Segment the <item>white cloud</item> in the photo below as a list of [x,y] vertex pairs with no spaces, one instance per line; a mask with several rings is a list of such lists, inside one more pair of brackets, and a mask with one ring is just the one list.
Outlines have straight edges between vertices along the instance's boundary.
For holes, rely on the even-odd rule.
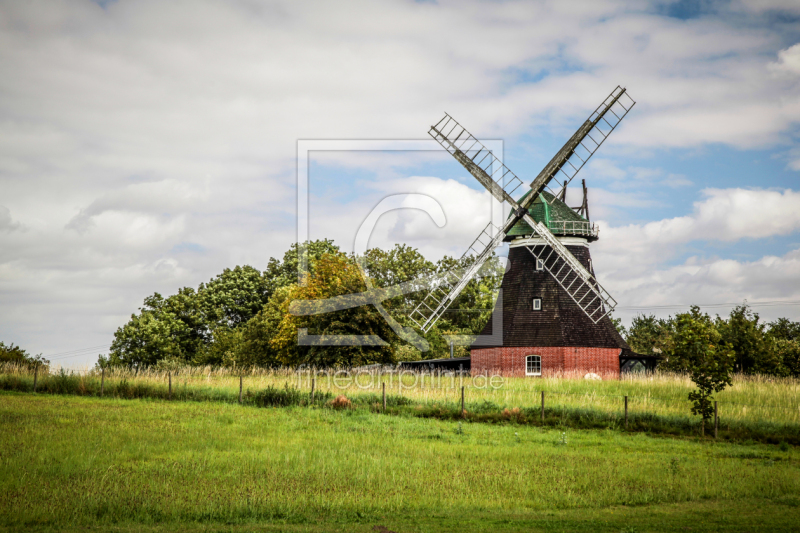
[[[427,176],[412,176],[403,178],[387,179],[363,184],[360,194],[344,205],[330,203],[328,196],[312,197],[309,207],[311,238],[333,238],[346,252],[352,252],[354,239],[359,228],[372,210],[385,196],[408,193],[423,194],[432,198],[442,207],[446,221],[444,227],[439,228],[426,213],[415,209],[402,209],[388,212],[379,219],[368,242],[370,247],[390,248],[397,244],[406,244],[417,248],[427,257],[434,260],[446,255],[460,256],[487,225],[492,215],[492,200],[489,192],[476,190],[454,180]],[[313,179],[310,186],[313,192],[314,186]]]
[[16,230],[20,228],[20,224],[12,219],[9,209],[7,207],[0,205],[0,231],[5,232],[10,232]]
[[778,51],[778,61],[769,64],[770,67],[774,72],[796,76],[800,76],[800,42],[784,50]]
[[[628,253],[623,260],[631,266],[608,273],[607,256],[601,253],[593,255],[599,279],[618,301],[621,308],[614,314],[628,322],[634,315],[642,313],[663,316],[687,310],[689,305],[740,304],[746,300],[752,304],[756,304],[755,310],[768,320],[784,317],[800,321],[800,307],[792,304],[763,307],[758,306],[758,302],[797,302],[800,298],[800,249],[795,249],[782,256],[766,256],[754,261],[740,261],[728,259],[714,259],[704,260],[694,257],[677,266],[653,265],[646,269],[635,268],[636,262],[643,259],[638,253]],[[704,311],[714,314],[726,315],[732,305],[728,307],[707,307]],[[678,305],[683,307],[658,310],[658,306],[669,306]],[[651,309],[628,309],[631,307],[651,307]]]
[[667,186],[671,188],[678,188],[692,186],[694,183],[683,174],[668,174],[660,183]]
[[732,242],[748,239],[760,239],[774,236],[787,235],[800,230],[800,192],[788,191],[735,189],[707,189],[702,192],[704,199],[694,203],[692,214],[642,224],[614,227],[601,223],[602,238],[597,247],[609,253],[620,253],[633,250],[644,264],[656,263],[674,255],[669,250],[679,250],[675,246],[694,241],[719,241]]
[[[800,193],[790,190],[779,191],[732,189],[711,189],[703,192],[705,198],[695,203],[692,214],[644,224],[613,227],[601,222],[600,238],[591,250],[599,279],[618,301],[622,307],[617,314],[627,320],[641,311],[628,310],[624,307],[703,304],[773,300],[790,301],[800,299],[800,249],[795,249],[782,256],[769,255],[750,261],[695,255],[678,264],[674,264],[674,257],[683,251],[686,244],[696,241],[717,241],[738,242],[790,234],[800,230]],[[789,306],[774,306],[762,311],[765,317],[787,316],[797,320],[800,316],[800,308]],[[657,314],[675,313],[675,309],[652,311]]]

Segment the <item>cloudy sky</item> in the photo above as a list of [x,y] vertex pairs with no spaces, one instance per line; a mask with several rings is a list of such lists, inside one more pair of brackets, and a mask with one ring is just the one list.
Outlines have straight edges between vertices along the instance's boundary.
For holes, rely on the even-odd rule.
[[[587,179],[592,219],[600,225],[600,240],[591,248],[599,279],[621,304],[617,314],[627,321],[643,308],[663,316],[692,304],[728,304],[748,299],[765,318],[800,317],[800,5],[794,0],[736,0],[721,2],[410,2],[316,2],[74,0],[62,2],[0,2],[0,338],[70,365],[91,364],[146,295],[198,284],[239,263],[263,268],[271,256],[279,257],[297,237],[298,141],[330,141],[333,148],[311,151],[307,159],[309,237],[334,239],[345,249],[352,249],[355,233],[372,209],[388,194],[419,193],[436,198],[445,212],[444,228],[419,211],[395,211],[380,218],[369,244],[385,247],[405,241],[432,258],[461,253],[490,218],[490,199],[447,153],[409,148],[447,111],[480,138],[503,143],[504,160],[528,182],[614,87],[624,85],[638,104],[579,176]],[[338,140],[387,142],[384,150],[338,149]],[[726,314],[731,306],[708,307],[709,312]]]

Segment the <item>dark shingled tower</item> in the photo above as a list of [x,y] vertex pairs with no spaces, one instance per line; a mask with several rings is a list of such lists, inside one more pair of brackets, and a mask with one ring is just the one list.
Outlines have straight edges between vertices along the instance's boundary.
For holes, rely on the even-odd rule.
[[[523,219],[514,226],[505,239],[509,244],[509,267],[502,280],[502,339],[495,345],[472,346],[472,373],[496,372],[517,376],[546,374],[555,372],[592,373],[609,377],[618,375],[622,366],[630,367],[638,362],[648,366],[648,361],[633,353],[606,315],[595,324],[547,271],[537,267],[537,260],[527,248],[539,244],[536,238],[528,238],[534,231]],[[544,223],[548,228],[588,271],[594,274],[588,244],[598,239],[597,230],[589,221],[552,194],[543,192],[527,210],[536,222]],[[493,335],[491,320],[483,330],[482,335]],[[587,212],[585,200],[580,211]]]

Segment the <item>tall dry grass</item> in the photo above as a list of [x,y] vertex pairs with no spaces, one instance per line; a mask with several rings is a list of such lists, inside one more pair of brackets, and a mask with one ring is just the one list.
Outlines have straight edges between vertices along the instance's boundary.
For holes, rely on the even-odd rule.
[[[107,395],[125,397],[167,397],[167,384],[171,375],[174,398],[179,399],[238,401],[240,377],[245,391],[258,391],[271,387],[291,386],[310,393],[312,378],[317,391],[352,396],[380,394],[385,386],[387,394],[400,395],[421,405],[458,404],[463,386],[466,404],[491,404],[501,408],[532,408],[540,405],[543,390],[547,408],[563,407],[620,413],[627,395],[630,414],[644,413],[662,416],[691,418],[688,394],[694,387],[688,375],[671,373],[627,374],[618,379],[588,380],[578,373],[559,373],[537,378],[510,378],[460,375],[456,373],[418,373],[398,370],[392,367],[347,370],[242,368],[181,366],[169,370],[158,368],[131,369],[118,367],[105,369],[104,391]],[[715,396],[722,421],[800,424],[799,380],[791,378],[738,374],[733,377],[733,385]],[[41,391],[97,395],[100,390],[101,372],[95,368],[75,371],[52,367],[38,376],[37,390]],[[29,367],[12,363],[0,364],[0,389],[33,390],[33,374]]]

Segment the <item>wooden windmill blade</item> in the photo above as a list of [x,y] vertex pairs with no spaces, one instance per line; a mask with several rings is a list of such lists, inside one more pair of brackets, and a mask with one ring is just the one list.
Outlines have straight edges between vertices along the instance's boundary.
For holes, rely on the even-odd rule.
[[416,325],[425,332],[429,331],[441,315],[445,312],[452,302],[475,276],[490,257],[496,248],[502,244],[505,233],[490,222],[468,249],[461,257],[459,263],[469,263],[468,267],[461,276],[450,275],[440,278],[418,306],[408,315]]
[[544,190],[553,178],[560,173],[561,179],[565,180],[562,187],[559,191],[549,191],[557,198],[619,124],[636,103],[627,93],[625,88],[617,86],[593,112],[585,122],[565,144],[534,180],[530,186],[537,192]]
[[[618,86],[599,106],[531,183],[531,193],[525,196],[521,205],[510,196],[522,187],[522,181],[469,132],[447,113],[428,133],[450,153],[499,201],[508,203],[512,208],[512,214],[500,229],[490,223],[461,258],[471,260],[471,264],[459,280],[452,279],[435,287],[411,313],[410,317],[425,333],[430,329],[503,241],[506,235],[517,222],[524,220],[547,245],[528,248],[594,323],[614,310],[616,301],[544,225],[533,220],[527,210],[555,176],[560,173],[566,177],[563,188],[569,183],[629,111],[635,103],[626,93],[625,89]],[[619,100],[624,96],[629,100],[623,103]]]

